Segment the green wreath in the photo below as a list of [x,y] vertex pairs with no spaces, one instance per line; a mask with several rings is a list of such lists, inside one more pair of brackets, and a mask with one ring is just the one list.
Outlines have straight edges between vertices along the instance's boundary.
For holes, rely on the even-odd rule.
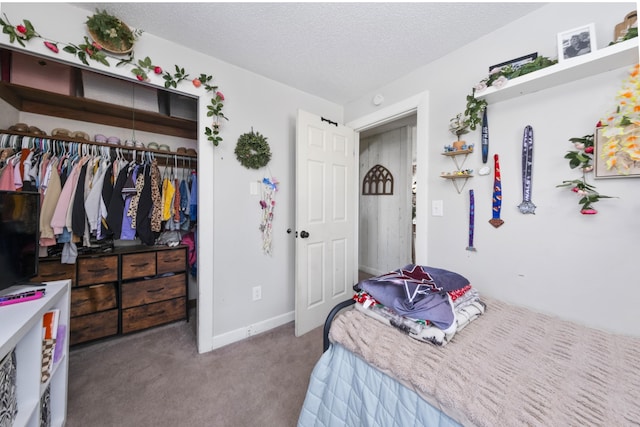
[[244,134],[239,137],[235,150],[235,153],[238,160],[243,166],[249,169],[258,169],[267,165],[271,158],[271,153],[267,138],[263,136],[260,133],[252,131]]

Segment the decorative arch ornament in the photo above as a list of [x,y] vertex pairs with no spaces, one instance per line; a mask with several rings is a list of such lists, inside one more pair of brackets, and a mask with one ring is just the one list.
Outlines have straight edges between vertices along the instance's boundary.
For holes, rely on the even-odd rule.
[[382,165],[377,164],[370,169],[364,176],[362,187],[362,195],[393,195],[394,185],[394,178],[390,171]]

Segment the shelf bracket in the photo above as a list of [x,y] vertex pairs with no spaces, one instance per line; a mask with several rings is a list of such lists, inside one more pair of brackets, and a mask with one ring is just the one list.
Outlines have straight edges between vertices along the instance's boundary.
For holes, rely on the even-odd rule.
[[461,186],[458,183],[459,180],[455,179],[453,179],[451,180],[453,184],[456,189],[458,194],[460,194],[463,190],[467,182],[470,177],[466,177],[462,183]]
[[458,162],[457,157],[453,156],[451,156],[452,159],[458,171],[462,170],[462,168],[469,154],[470,153],[466,153],[462,159],[461,163],[459,165]]

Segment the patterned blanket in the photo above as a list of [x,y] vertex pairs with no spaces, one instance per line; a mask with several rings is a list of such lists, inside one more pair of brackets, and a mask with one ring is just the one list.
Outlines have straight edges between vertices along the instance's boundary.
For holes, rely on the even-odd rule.
[[399,381],[464,425],[475,426],[640,426],[640,338],[615,335],[484,297],[486,312],[456,335],[446,347],[427,346],[401,332],[354,309],[345,311],[334,319],[329,336],[332,342],[339,343],[375,367]]

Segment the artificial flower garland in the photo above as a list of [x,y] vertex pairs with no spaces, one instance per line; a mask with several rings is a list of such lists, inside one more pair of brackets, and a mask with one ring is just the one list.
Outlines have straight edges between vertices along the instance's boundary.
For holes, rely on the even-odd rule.
[[481,93],[489,87],[494,87],[497,89],[504,87],[510,79],[516,78],[547,67],[556,64],[558,60],[553,60],[543,56],[538,56],[536,59],[517,68],[509,65],[494,68],[490,71],[488,76],[483,79],[472,88],[471,94],[466,96],[467,105],[464,114],[465,121],[471,130],[475,130],[477,126],[481,124],[484,110],[487,106],[487,100],[475,98],[475,95]]
[[628,175],[633,167],[637,167],[640,157],[640,65],[636,64],[631,70],[628,77],[623,83],[622,89],[618,93],[616,97],[617,105],[615,111],[605,118],[601,119],[602,127],[600,131],[604,141],[601,158],[604,160],[607,170],[615,169],[619,175]]
[[[59,42],[42,36],[37,32],[32,24],[28,19],[24,19],[22,24],[14,26],[10,22],[4,13],[4,19],[0,19],[3,34],[8,34],[10,44],[17,42],[21,47],[26,47],[25,43],[35,38],[42,39],[44,44],[48,49],[56,54],[60,52],[58,45],[63,45],[63,51],[77,57],[85,66],[90,66],[89,59],[110,67],[109,58],[120,61],[115,66],[128,66],[139,81],[150,82],[149,75],[162,75],[165,88],[176,88],[180,82],[190,80],[196,89],[201,87],[212,96],[211,102],[207,107],[207,117],[214,117],[211,126],[205,127],[205,136],[217,147],[223,138],[219,135],[222,120],[228,120],[222,111],[225,98],[223,94],[219,91],[217,86],[211,84],[213,77],[203,73],[191,79],[184,69],[175,64],[175,73],[164,71],[162,67],[154,64],[150,58],[146,57],[142,60],[136,60],[132,51],[125,57],[115,57],[107,53],[100,44],[95,41],[90,41],[85,35],[82,43],[77,44]],[[142,30],[138,30],[133,33],[136,37],[141,34]]]
[[267,165],[271,158],[271,151],[266,137],[265,137],[258,132],[254,132],[253,129],[251,131],[240,136],[235,149],[235,153],[238,161],[245,167],[249,169],[259,169]]

